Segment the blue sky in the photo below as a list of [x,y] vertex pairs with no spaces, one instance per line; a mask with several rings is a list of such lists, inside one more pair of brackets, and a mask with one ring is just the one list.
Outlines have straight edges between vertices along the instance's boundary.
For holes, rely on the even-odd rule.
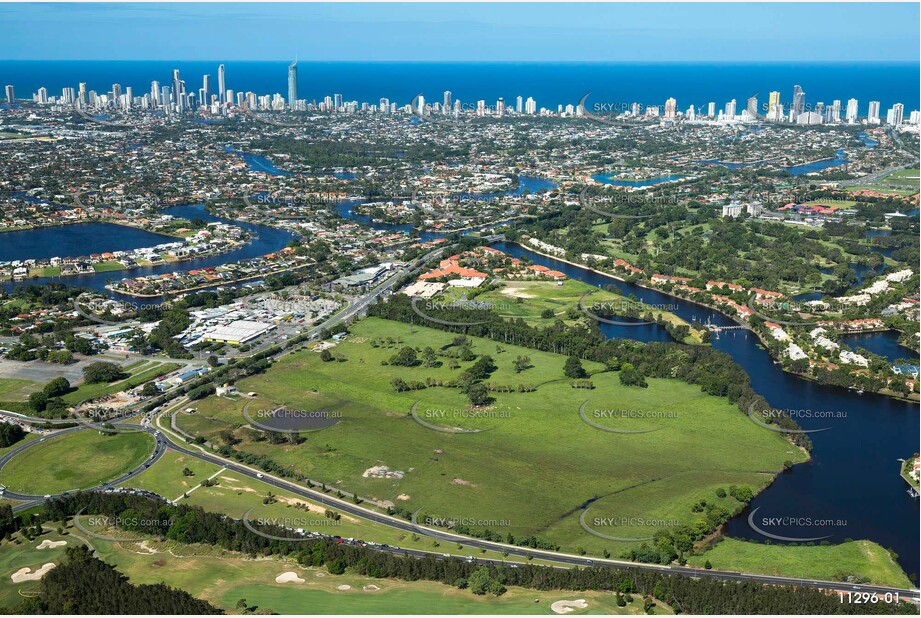
[[919,3],[691,3],[545,4],[411,3],[391,4],[348,3],[288,4],[275,3],[139,4],[0,4],[0,59],[223,60],[281,60],[297,55],[304,60],[553,61],[917,61],[919,46]]

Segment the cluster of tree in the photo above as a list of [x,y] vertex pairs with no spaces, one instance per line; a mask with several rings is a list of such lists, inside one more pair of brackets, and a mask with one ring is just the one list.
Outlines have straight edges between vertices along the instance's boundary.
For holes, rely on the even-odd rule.
[[[461,579],[471,580],[480,569],[487,569],[490,580],[497,580],[504,586],[515,586],[543,590],[592,590],[630,592],[649,595],[687,614],[858,614],[862,613],[917,614],[911,604],[841,604],[837,597],[811,588],[760,584],[754,581],[728,582],[706,578],[696,579],[664,572],[600,567],[561,569],[525,564],[513,568],[503,565],[482,565],[459,559],[438,559],[433,555],[418,559],[321,538],[292,543],[255,534],[238,521],[188,505],[171,505],[163,500],[141,495],[91,493],[78,494],[47,501],[41,516],[47,521],[58,521],[74,515],[82,509],[86,514],[105,515],[116,518],[129,508],[145,528],[144,532],[184,543],[202,543],[249,554],[291,556],[304,566],[326,566],[331,573],[343,573],[347,569],[364,576],[412,581],[425,580],[454,585]],[[281,527],[266,526],[266,531],[281,537],[292,534]]]
[[168,355],[173,358],[192,358],[192,354],[174,338],[191,324],[191,318],[187,309],[183,305],[173,304],[166,310],[160,310],[160,321],[148,336],[148,342]]
[[12,423],[0,422],[0,448],[5,448],[11,446],[19,441],[24,437],[26,432],[20,425]]
[[128,374],[122,370],[120,366],[114,363],[106,361],[99,361],[86,366],[83,370],[85,384],[108,383],[127,378]]
[[[442,330],[459,333],[458,341],[465,335],[487,338],[505,345],[515,345],[602,363],[615,370],[629,366],[632,370],[627,373],[628,381],[642,387],[639,377],[671,378],[698,385],[706,394],[727,398],[746,414],[751,404],[767,409],[768,403],[751,388],[749,376],[729,355],[706,346],[688,346],[667,342],[639,342],[628,339],[607,339],[596,325],[567,325],[560,321],[546,327],[530,325],[521,319],[507,320],[495,313],[485,312],[481,323],[465,326],[453,326],[424,319],[414,311],[409,298],[402,294],[395,294],[386,301],[369,307],[369,315]],[[436,316],[446,322],[461,322],[470,320],[464,311],[445,306]],[[771,420],[786,429],[800,429],[794,420],[786,416]],[[789,434],[794,443],[811,449],[811,441],[806,434]]]
[[57,615],[74,614],[90,615],[187,614],[216,615],[224,612],[209,603],[195,598],[187,592],[163,584],[143,585],[134,585],[112,566],[93,556],[91,550],[84,546],[67,547],[63,562],[44,576],[41,581],[39,595],[28,598],[13,610],[18,613],[25,614]]
[[66,405],[61,397],[72,390],[69,381],[63,377],[58,377],[50,381],[44,386],[42,390],[31,393],[28,399],[29,407],[37,414],[46,413],[42,416],[63,417],[66,413]]

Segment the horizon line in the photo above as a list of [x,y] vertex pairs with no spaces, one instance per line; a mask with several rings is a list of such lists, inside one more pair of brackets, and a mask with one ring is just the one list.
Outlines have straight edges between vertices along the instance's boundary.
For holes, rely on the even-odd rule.
[[[799,65],[820,64],[839,64],[843,65],[866,64],[921,64],[921,59],[852,60],[759,60],[753,59],[731,60],[563,60],[422,60],[387,59],[381,60],[345,59],[304,60],[299,58],[297,63],[355,63],[378,64],[392,63],[397,64],[458,64],[462,63],[473,64],[631,64],[644,65],[667,64],[718,64],[722,65],[745,64],[795,64]],[[18,58],[0,58],[0,62],[188,62],[291,62],[291,58],[275,59],[163,59],[141,58],[121,59],[99,58],[32,58],[28,59]]]

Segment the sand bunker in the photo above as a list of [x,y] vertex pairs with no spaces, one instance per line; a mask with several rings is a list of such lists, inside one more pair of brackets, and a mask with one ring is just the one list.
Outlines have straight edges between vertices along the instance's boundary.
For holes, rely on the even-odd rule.
[[315,577],[325,577],[326,575],[326,573],[322,572],[316,572],[315,575]]
[[557,601],[551,604],[551,610],[557,614],[565,614],[571,612],[575,609],[583,609],[588,607],[587,602],[583,599],[579,599],[574,601],[564,600]]
[[375,585],[366,585],[362,587],[364,591],[377,591],[381,588]]
[[279,574],[275,579],[276,583],[287,583],[291,582],[296,583],[304,583],[305,580],[299,577],[296,572],[290,571]]
[[59,541],[53,541],[46,539],[41,542],[36,548],[37,549],[55,548],[67,545],[67,541],[63,540]]
[[33,572],[31,568],[27,567],[23,567],[11,575],[11,580],[15,583],[19,583],[27,581],[35,581],[39,580],[49,571],[56,566],[54,563],[46,563],[40,568]]
[[350,590],[352,586],[343,584],[344,585],[341,585],[337,586],[337,590],[344,591]]

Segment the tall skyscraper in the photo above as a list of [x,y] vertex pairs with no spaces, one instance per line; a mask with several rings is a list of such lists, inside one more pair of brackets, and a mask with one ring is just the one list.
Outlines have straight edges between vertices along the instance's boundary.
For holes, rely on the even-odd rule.
[[288,104],[289,108],[293,109],[296,103],[298,96],[298,86],[297,63],[297,58],[288,68]]
[[218,68],[218,91],[219,101],[222,105],[227,102],[226,95],[225,68],[224,64],[220,64]]
[[805,93],[799,85],[795,85],[793,91],[793,101],[791,110],[794,116],[794,118],[805,111]]
[[443,106],[447,111],[452,105],[452,91],[446,90],[443,94]]
[[840,100],[833,100],[830,115],[830,120],[833,122],[840,122],[841,102]]
[[181,102],[182,104],[181,95],[182,91],[181,84],[180,73],[178,69],[174,69],[172,79],[172,90],[171,92],[172,102],[177,109],[181,109]]
[[525,108],[526,114],[532,115],[536,113],[536,102],[533,98],[529,97],[526,102]]
[[887,124],[898,127],[903,123],[904,113],[904,105],[900,103],[896,103],[887,113]]
[[728,118],[733,119],[736,115],[736,110],[737,102],[735,98],[726,104],[725,109],[724,115]]
[[161,104],[160,91],[160,82],[155,80],[151,82],[151,89],[150,94],[152,107],[156,108]]
[[713,117],[715,117],[716,113],[715,102],[709,102],[708,105],[708,111],[707,115],[712,118]]
[[664,119],[675,119],[676,115],[677,107],[677,103],[675,98],[670,98],[665,102],[665,106]]
[[203,77],[203,84],[201,96],[201,104],[206,105],[210,102],[211,95],[212,91],[210,74],[205,74]]
[[853,98],[848,100],[847,105],[845,117],[847,123],[856,123],[858,115],[858,100]]
[[780,98],[782,94],[778,91],[773,91],[769,93],[768,112],[772,111],[775,105],[779,105],[781,102]]
[[868,124],[880,124],[880,101],[870,101],[868,108],[868,116],[867,120]]
[[759,116],[758,109],[758,104],[757,95],[748,98],[747,103],[747,107],[746,109],[753,118],[757,118]]
[[8,104],[12,104],[15,100],[14,85],[5,85],[5,94]]
[[524,106],[523,97],[519,95],[516,100],[516,113],[519,114],[523,113]]

